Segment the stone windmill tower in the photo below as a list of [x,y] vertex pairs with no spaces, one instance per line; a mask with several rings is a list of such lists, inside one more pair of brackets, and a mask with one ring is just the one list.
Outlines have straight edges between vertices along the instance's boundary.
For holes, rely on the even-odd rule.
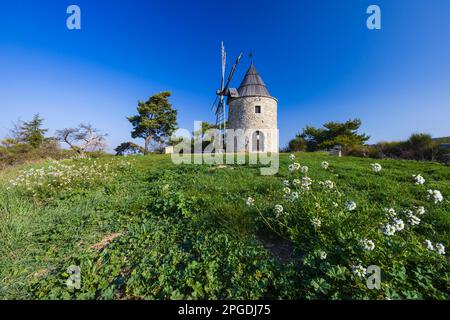
[[[216,116],[216,126],[219,130],[222,138],[225,136],[226,152],[266,152],[279,153],[277,118],[277,99],[271,96],[266,86],[256,70],[252,62],[247,72],[238,89],[233,88],[229,88],[230,83],[236,68],[243,54],[239,55],[231,70],[226,82],[225,83],[226,54],[224,46],[222,41],[222,62],[221,85],[220,89],[216,91],[216,99],[212,107]],[[228,122],[226,114],[227,104],[228,106]],[[225,104],[225,96],[227,100]]]
[[234,152],[279,152],[277,118],[277,106],[278,102],[276,98],[271,96],[265,84],[255,68],[252,62],[243,79],[238,89],[230,88],[228,92],[228,120],[227,129],[233,129],[235,133],[239,130],[238,136],[234,138]]

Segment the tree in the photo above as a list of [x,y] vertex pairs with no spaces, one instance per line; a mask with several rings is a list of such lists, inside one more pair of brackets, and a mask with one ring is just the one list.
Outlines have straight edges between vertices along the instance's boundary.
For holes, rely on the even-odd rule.
[[306,148],[306,143],[305,139],[298,135],[288,143],[288,150],[289,152],[293,152],[304,151]]
[[211,133],[207,134],[208,129],[209,130],[213,130],[218,129],[217,125],[207,122],[203,122],[202,120],[201,124],[201,128],[200,128],[192,133],[193,138],[191,142],[191,146],[194,151],[194,149],[196,144],[199,144],[201,141],[201,150],[203,151],[211,142],[211,140],[214,136],[214,132],[212,136],[211,137]]
[[202,120],[201,124],[201,128],[198,130],[193,132],[193,134],[194,140],[203,139],[206,137],[206,132],[209,130],[213,129],[217,129],[217,125],[207,122],[203,122]]
[[104,149],[106,145],[105,140],[106,134],[101,134],[100,131],[89,124],[81,124],[76,128],[67,128],[60,130],[56,131],[56,138],[60,141],[65,143],[81,157],[84,157],[87,151],[100,151]]
[[6,148],[10,148],[18,143],[16,139],[12,138],[6,138],[0,141],[0,145],[1,145]]
[[35,114],[32,120],[28,121],[20,122],[14,130],[18,140],[27,143],[34,148],[38,148],[41,145],[45,138],[45,133],[49,130],[42,127],[44,119],[41,118],[39,114]]
[[114,149],[115,152],[116,150],[116,155],[120,156],[128,154],[135,154],[144,153],[144,148],[132,142],[124,142]]
[[327,149],[337,145],[341,146],[343,152],[346,153],[353,148],[364,144],[370,137],[363,134],[358,134],[357,132],[361,125],[361,122],[358,118],[353,120],[349,120],[343,123],[337,122],[328,122],[323,125],[324,128],[318,128],[307,126],[299,136],[305,140],[309,151],[315,151],[319,149]]
[[131,133],[132,138],[141,138],[145,140],[144,154],[148,154],[150,143],[153,141],[157,143],[165,141],[176,130],[177,122],[177,111],[173,109],[168,99],[172,94],[169,92],[162,92],[152,96],[145,102],[139,101],[137,109],[138,114],[127,118],[133,126],[133,130]]
[[437,150],[437,143],[434,142],[431,135],[422,133],[415,133],[417,134],[412,134],[406,142],[407,148],[411,150],[415,154],[413,158],[424,161],[426,157],[431,160],[434,160],[435,154],[434,149]]
[[21,123],[22,125],[22,121],[20,119],[16,121],[12,121],[12,127],[9,131],[9,133],[7,137],[5,138],[10,139],[10,142],[15,141],[15,144],[20,143],[20,134],[19,134]]

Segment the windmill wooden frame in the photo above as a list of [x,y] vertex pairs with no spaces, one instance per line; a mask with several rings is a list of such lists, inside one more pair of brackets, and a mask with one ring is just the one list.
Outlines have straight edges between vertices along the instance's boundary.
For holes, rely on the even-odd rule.
[[220,89],[216,91],[216,98],[212,108],[215,113],[216,119],[216,125],[217,129],[221,131],[223,137],[225,136],[226,130],[226,109],[225,98],[228,94],[228,91],[230,83],[236,68],[242,58],[243,52],[240,53],[235,62],[228,76],[226,83],[225,84],[226,61],[226,53],[223,41],[222,40],[221,47],[222,62],[221,77],[221,84]]

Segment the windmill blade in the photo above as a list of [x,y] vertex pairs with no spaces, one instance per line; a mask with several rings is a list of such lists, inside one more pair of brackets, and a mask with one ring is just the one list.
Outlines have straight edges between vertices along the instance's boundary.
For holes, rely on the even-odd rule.
[[219,97],[217,94],[216,97],[212,106],[211,110],[214,110],[218,99]]
[[223,101],[223,96],[220,96],[220,99],[218,105],[217,104],[216,114],[222,112],[223,108],[224,100]]
[[221,87],[221,92],[223,91],[224,87],[225,74],[226,66],[226,53],[223,41],[222,41],[221,45],[222,51],[222,70]]
[[[220,104],[222,101],[222,96],[224,88],[225,75],[226,65],[226,53],[224,43],[222,40],[221,45],[221,57],[222,59],[221,64],[222,68],[221,73],[221,81],[220,90],[217,91],[217,95],[212,106],[211,110],[215,109],[215,113],[217,114]],[[216,108],[216,105],[219,95],[221,100],[217,106]]]
[[223,111],[224,100],[222,99],[220,99],[218,104],[217,105],[216,110],[215,108],[215,113],[216,115]]
[[[222,40],[221,45],[221,55],[222,61],[221,80],[220,89],[216,91],[216,98],[213,104],[212,109],[215,113],[216,117],[216,125],[222,130],[226,130],[226,124],[225,126],[226,121],[225,116],[226,118],[226,110],[225,97],[227,94],[228,88],[229,86],[236,68],[240,61],[243,55],[243,52],[240,53],[235,62],[232,68],[225,84],[226,60],[226,53],[224,43]],[[225,135],[225,132],[222,133]]]
[[229,86],[231,80],[236,68],[239,63],[241,58],[242,58],[243,52],[241,52],[232,68],[228,77],[227,82],[224,88],[223,89],[223,94],[226,94],[226,92]]

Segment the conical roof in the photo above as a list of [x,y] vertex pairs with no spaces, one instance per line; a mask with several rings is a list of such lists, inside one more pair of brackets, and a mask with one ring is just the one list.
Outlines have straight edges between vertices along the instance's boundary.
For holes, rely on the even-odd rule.
[[238,89],[239,97],[252,96],[260,96],[271,97],[265,84],[254,67],[253,63],[252,63],[247,71],[245,76]]

